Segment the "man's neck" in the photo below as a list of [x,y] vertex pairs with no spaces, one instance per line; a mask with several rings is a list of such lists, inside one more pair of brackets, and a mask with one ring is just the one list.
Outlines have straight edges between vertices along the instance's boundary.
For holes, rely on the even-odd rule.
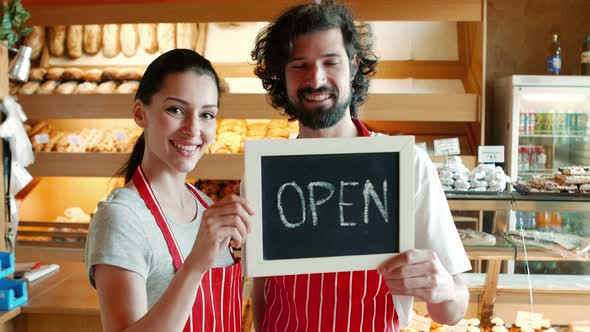
[[313,129],[303,126],[300,122],[299,129],[299,138],[350,138],[358,136],[358,130],[351,117],[347,114],[340,119],[335,125],[328,128],[320,129]]

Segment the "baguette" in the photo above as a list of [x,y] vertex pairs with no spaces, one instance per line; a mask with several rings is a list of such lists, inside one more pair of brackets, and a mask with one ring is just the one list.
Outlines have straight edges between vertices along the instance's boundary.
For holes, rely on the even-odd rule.
[[102,74],[103,71],[100,69],[88,69],[84,74],[82,78],[84,81],[91,82],[100,82]]
[[74,94],[91,94],[95,92],[97,88],[97,83],[91,82],[83,82],[77,86],[74,92]]
[[46,73],[45,78],[48,80],[61,80],[62,78],[62,76],[65,70],[64,68],[56,67],[52,68],[49,68]]
[[140,45],[146,53],[152,54],[158,51],[157,36],[157,24],[138,24],[139,35]]
[[195,48],[198,36],[197,23],[176,23],[176,47],[178,48],[189,49],[194,50]]
[[117,84],[113,81],[107,81],[103,82],[96,88],[95,93],[100,94],[112,94],[114,93],[117,86]]
[[118,86],[115,92],[119,94],[134,94],[139,86],[139,82],[137,81],[128,81],[123,83]]
[[120,38],[121,48],[123,54],[128,57],[131,57],[135,55],[137,51],[137,47],[139,42],[139,38],[138,29],[136,24],[121,24]]
[[48,41],[49,51],[51,55],[55,56],[60,57],[64,55],[64,48],[66,36],[66,26],[62,25],[50,27],[48,29]]
[[68,94],[73,94],[78,84],[77,82],[72,81],[62,82],[59,86],[56,87],[55,92],[59,94],[70,95]]
[[29,81],[42,81],[44,78],[47,71],[45,68],[31,68],[29,74]]
[[128,80],[141,80],[143,73],[143,71],[137,68],[121,68],[115,75],[115,79],[123,81]]
[[19,94],[28,95],[34,94],[38,89],[40,87],[40,83],[38,82],[33,81],[29,81],[22,86],[18,92]]
[[37,89],[36,93],[39,94],[53,94],[58,84],[58,82],[54,80],[47,80]]
[[67,34],[66,45],[68,56],[71,58],[76,59],[82,56],[83,42],[83,25],[72,25],[67,27]]
[[38,59],[45,45],[45,27],[37,26],[33,26],[31,32],[24,38],[23,44],[32,47],[31,59],[34,60]]
[[68,68],[66,69],[65,69],[61,77],[63,81],[64,80],[81,80],[84,74],[82,70],[78,68]]
[[157,27],[157,39],[159,50],[162,53],[166,52],[172,49],[176,48],[175,41],[175,31],[176,25],[173,23],[160,23]]
[[120,26],[116,24],[107,24],[103,26],[102,36],[103,50],[103,55],[107,58],[112,58],[119,54],[120,50],[119,33]]
[[108,67],[104,69],[102,73],[102,80],[106,81],[107,80],[113,80],[117,79],[118,74],[120,70],[119,68],[113,67]]
[[83,48],[85,53],[91,55],[97,54],[101,47],[102,35],[102,29],[101,25],[94,24],[92,25],[85,25],[83,33]]

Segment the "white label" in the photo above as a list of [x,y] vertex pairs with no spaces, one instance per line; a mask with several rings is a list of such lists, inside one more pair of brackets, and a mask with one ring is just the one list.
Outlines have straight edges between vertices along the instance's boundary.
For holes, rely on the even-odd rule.
[[478,151],[478,159],[479,163],[504,163],[504,146],[479,146]]
[[590,51],[586,51],[581,53],[581,63],[590,63]]
[[541,329],[543,321],[543,315],[540,313],[534,313],[522,311],[517,311],[516,319],[515,324],[520,327],[528,327],[534,329]]
[[34,140],[36,144],[45,144],[49,142],[49,135],[45,133],[46,134],[38,134],[34,136]]
[[67,137],[68,143],[71,145],[80,145],[81,143],[81,138],[79,135],[73,134],[69,134]]
[[127,140],[127,135],[125,131],[120,130],[116,130],[113,132],[113,136],[116,141],[123,141]]
[[466,332],[467,330],[468,325],[468,321],[464,319],[462,319],[459,323],[453,326],[447,326],[446,329],[447,332]]
[[419,331],[428,332],[430,331],[430,328],[432,319],[417,315],[413,315],[411,320],[409,326]]
[[449,138],[451,139],[446,139],[434,140],[434,150],[436,156],[447,155],[460,155],[459,138]]
[[423,149],[425,151],[427,151],[427,143],[425,142],[418,142],[420,143],[416,143],[416,146]]

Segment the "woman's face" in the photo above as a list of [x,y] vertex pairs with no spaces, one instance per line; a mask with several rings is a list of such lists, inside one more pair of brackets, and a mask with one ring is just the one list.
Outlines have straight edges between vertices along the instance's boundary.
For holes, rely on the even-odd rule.
[[216,124],[216,118],[218,110],[218,91],[214,80],[210,75],[199,74],[191,71],[170,74],[165,78],[160,91],[152,96],[150,105],[144,104],[140,101],[136,102],[135,112],[135,119],[139,126],[143,127],[145,132],[146,146],[143,162],[150,162],[152,167],[161,167],[174,172],[187,173],[192,170],[209,145],[215,142]]

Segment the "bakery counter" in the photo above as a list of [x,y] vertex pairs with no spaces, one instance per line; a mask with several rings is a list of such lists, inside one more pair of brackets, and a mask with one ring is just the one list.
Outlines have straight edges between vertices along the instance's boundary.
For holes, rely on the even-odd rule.
[[38,332],[61,331],[67,332],[72,331],[102,331],[98,297],[96,292],[89,283],[84,263],[74,262],[59,262],[60,270],[44,278],[29,284],[29,302],[20,308],[20,313],[14,318],[14,327],[16,332],[34,331]]

